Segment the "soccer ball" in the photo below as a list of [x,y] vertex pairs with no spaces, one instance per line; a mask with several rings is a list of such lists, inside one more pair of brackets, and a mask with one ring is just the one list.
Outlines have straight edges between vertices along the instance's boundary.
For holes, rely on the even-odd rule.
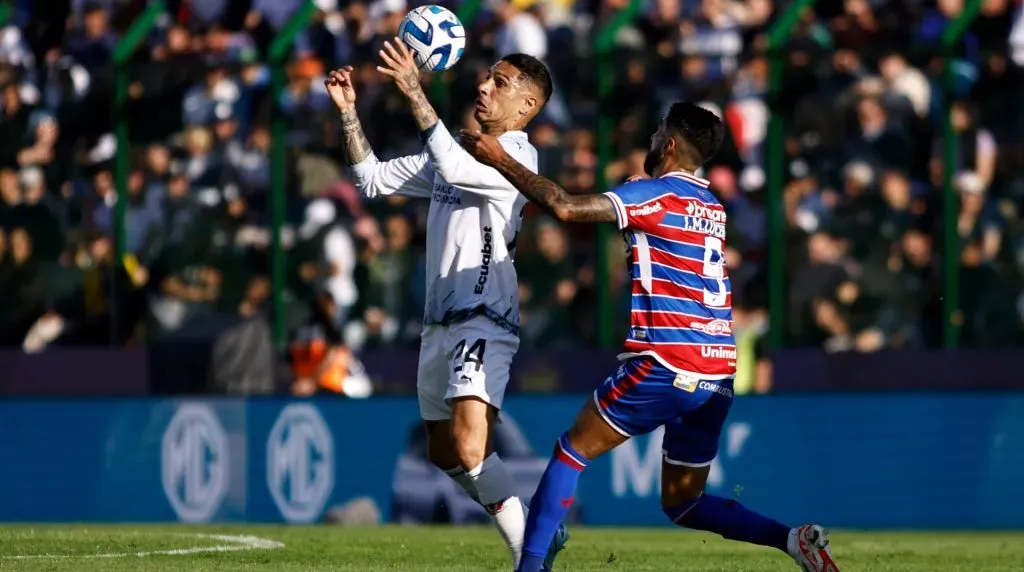
[[437,5],[427,5],[412,10],[404,18],[399,28],[399,36],[413,52],[417,64],[422,71],[438,72],[450,69],[459,61],[463,54],[466,42],[465,29],[456,15],[447,9]]

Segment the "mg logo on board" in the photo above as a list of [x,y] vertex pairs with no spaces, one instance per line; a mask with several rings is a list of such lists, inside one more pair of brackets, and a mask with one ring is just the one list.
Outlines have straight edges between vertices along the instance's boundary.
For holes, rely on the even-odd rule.
[[270,433],[267,446],[267,478],[268,486],[277,507],[288,522],[312,522],[319,518],[333,488],[333,440],[325,422],[317,409],[309,404],[291,404],[282,411]]
[[194,403],[180,405],[164,432],[162,443],[162,482],[165,494],[180,520],[188,522],[200,522],[209,520],[219,509],[227,493],[229,466],[228,442],[225,432],[214,411],[205,404]]
[[[643,440],[632,439],[611,451],[612,476],[611,481],[612,494],[617,498],[632,496],[644,498],[661,491],[662,442],[664,434],[664,427],[660,427],[649,434],[646,443],[646,449],[642,449]],[[707,485],[710,490],[720,489],[726,483],[726,476],[722,464],[722,459],[734,459],[740,456],[746,442],[752,433],[752,426],[745,422],[733,422],[724,427],[722,443],[717,457],[712,461],[708,478]]]

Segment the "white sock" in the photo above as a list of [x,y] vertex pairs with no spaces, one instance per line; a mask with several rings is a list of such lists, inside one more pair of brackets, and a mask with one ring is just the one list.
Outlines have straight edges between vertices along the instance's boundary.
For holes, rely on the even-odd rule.
[[492,453],[477,467],[466,472],[466,476],[472,483],[477,493],[477,499],[489,512],[499,532],[512,554],[514,568],[518,568],[525,536],[526,516],[525,506],[518,497],[513,494],[512,482],[503,464],[497,454]]

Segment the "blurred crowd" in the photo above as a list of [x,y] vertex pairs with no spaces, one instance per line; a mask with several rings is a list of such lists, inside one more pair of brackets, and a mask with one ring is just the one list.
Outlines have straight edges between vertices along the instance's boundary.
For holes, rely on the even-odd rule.
[[[145,0],[15,0],[10,23],[0,33],[0,341],[32,350],[50,343],[129,344],[157,340],[208,316],[271,315],[270,202],[273,105],[283,110],[286,153],[286,198],[284,322],[292,339],[314,336],[352,348],[416,345],[424,293],[422,260],[427,202],[361,200],[340,163],[338,123],[322,85],[325,69],[355,65],[359,111],[371,143],[381,159],[418,152],[420,144],[406,102],[375,69],[379,47],[414,5],[403,0],[316,0],[317,14],[291,47],[283,96],[271,101],[267,49],[302,0],[175,0],[130,56],[125,116],[115,117],[114,47],[146,6]],[[765,30],[787,2],[776,0],[651,0],[615,38],[611,60],[616,82],[599,94],[593,40],[597,31],[630,4],[628,0],[488,0],[471,23],[466,55],[451,73],[423,77],[448,128],[471,127],[475,86],[495,58],[518,51],[546,60],[556,81],[555,96],[529,133],[540,152],[541,171],[575,194],[599,191],[597,118],[613,128],[613,159],[604,172],[613,185],[640,171],[649,136],[669,102],[683,98],[703,102],[727,121],[728,139],[716,160],[704,170],[729,212],[729,252],[741,354],[763,357],[767,314],[766,139],[771,108],[784,117],[785,188],[781,216],[786,230],[785,344],[841,350],[941,346],[943,333],[943,176],[949,169],[956,190],[961,310],[957,317],[963,346],[999,347],[1024,342],[1024,82],[1024,9],[1020,0],[983,0],[981,13],[944,68],[939,38],[963,8],[963,0],[851,0],[824,2],[804,13],[778,57],[784,62],[780,92],[771,100]],[[562,228],[531,210],[519,251],[524,348],[595,344],[597,284],[607,283],[617,301],[615,327],[624,327],[629,306],[620,237],[599,248],[594,228]],[[130,142],[124,196],[126,257],[116,256],[117,182],[114,178],[119,118]],[[943,103],[952,97],[956,161],[945,163]]]

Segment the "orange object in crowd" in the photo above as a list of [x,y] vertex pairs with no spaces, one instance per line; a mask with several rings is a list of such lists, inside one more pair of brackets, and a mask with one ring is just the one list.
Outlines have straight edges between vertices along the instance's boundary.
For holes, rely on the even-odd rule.
[[322,337],[300,341],[292,344],[289,351],[292,359],[292,371],[296,378],[313,378],[319,387],[337,393],[343,393],[343,383],[348,374],[350,351],[342,346],[331,347]]

